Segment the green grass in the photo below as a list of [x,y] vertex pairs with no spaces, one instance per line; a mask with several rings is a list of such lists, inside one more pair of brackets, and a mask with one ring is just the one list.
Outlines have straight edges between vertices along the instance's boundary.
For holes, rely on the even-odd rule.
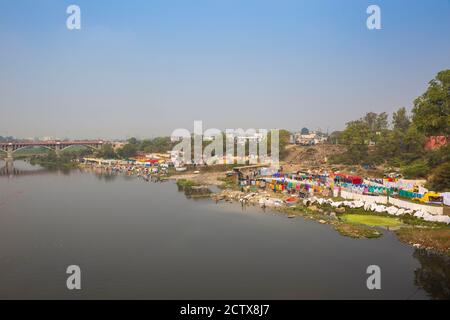
[[185,188],[189,188],[195,186],[199,185],[198,184],[190,180],[186,179],[178,179],[176,182],[177,186],[180,187]]
[[401,226],[403,223],[397,218],[381,216],[371,215],[348,214],[341,215],[342,220],[349,223],[361,224],[371,226],[375,226],[394,227]]

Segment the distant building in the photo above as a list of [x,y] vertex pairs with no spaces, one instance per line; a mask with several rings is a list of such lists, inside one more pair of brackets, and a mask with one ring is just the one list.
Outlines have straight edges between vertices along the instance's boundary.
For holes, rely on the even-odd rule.
[[327,136],[319,132],[313,131],[307,134],[303,134],[299,132],[294,133],[291,137],[291,142],[300,145],[308,146],[310,145],[314,145],[326,142],[327,140]]
[[263,140],[264,136],[262,133],[253,133],[255,134],[251,134],[241,135],[237,136],[236,139],[237,144],[245,144],[248,140],[249,144],[250,142],[259,143]]
[[59,139],[55,137],[47,136],[43,137],[42,137],[38,140],[43,141],[58,141]]
[[232,132],[228,132],[224,135],[226,140],[232,139],[236,143],[241,145],[246,143],[247,141],[250,142],[248,143],[253,142],[259,143],[267,136],[262,133],[258,132],[248,133],[250,132],[243,132],[236,131]]

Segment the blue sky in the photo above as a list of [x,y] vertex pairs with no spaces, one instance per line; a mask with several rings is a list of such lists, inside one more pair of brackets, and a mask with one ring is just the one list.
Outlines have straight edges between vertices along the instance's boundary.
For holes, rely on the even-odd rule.
[[[450,68],[450,0],[417,1],[255,0],[86,0],[0,0],[0,135],[12,135],[20,137],[49,136],[80,138],[121,138],[135,136],[142,138],[169,134],[176,128],[192,129],[194,120],[203,120],[205,128],[285,128],[293,130],[303,127],[326,130],[342,129],[347,121],[359,118],[369,111],[390,113],[402,106],[411,108],[413,99],[425,91],[428,82],[438,71]],[[381,7],[382,30],[366,29],[366,9],[372,3]],[[66,7],[75,3],[81,7],[81,30],[66,29]]]

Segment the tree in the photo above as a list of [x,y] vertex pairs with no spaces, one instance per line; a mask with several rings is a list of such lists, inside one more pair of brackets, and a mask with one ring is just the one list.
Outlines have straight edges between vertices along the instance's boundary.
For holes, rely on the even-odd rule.
[[171,137],[157,137],[153,139],[146,139],[141,142],[139,146],[139,150],[147,153],[160,152],[166,152],[172,149],[174,144],[172,142],[170,138]]
[[348,144],[368,144],[371,135],[370,132],[370,127],[367,121],[361,119],[359,120],[351,121],[346,124],[346,129],[342,132],[340,136],[343,143]]
[[47,155],[46,158],[47,161],[50,162],[56,162],[58,161],[58,157],[55,151],[54,150],[50,150]]
[[309,129],[305,127],[301,129],[301,135],[308,135],[309,133]]
[[134,137],[132,137],[127,140],[128,143],[134,145],[136,145],[140,142]]
[[122,148],[117,151],[118,155],[123,158],[129,158],[135,156],[136,156],[138,149],[137,145],[128,143],[129,144],[125,144]]
[[410,119],[405,108],[403,107],[397,110],[397,111],[393,113],[393,122],[392,120],[394,130],[399,130],[403,132],[407,131],[411,123]]
[[413,116],[413,121],[417,128],[428,136],[441,135],[448,137],[450,136],[450,69],[448,69],[438,73],[434,80],[430,81],[427,91],[421,96],[414,101]]
[[288,152],[287,151],[287,147],[290,143],[290,140],[291,132],[288,131],[284,129],[280,129],[279,134],[279,152],[280,152],[279,156],[280,160],[285,158]]
[[328,142],[334,144],[335,144],[339,143],[341,138],[342,132],[343,131],[333,131],[328,137]]
[[375,131],[378,132],[385,130],[388,128],[388,114],[385,112],[381,112],[383,113],[378,114],[376,120],[376,122]]
[[450,191],[450,162],[445,162],[432,171],[431,178],[429,179],[429,183],[428,185],[431,189],[441,191]]
[[98,153],[99,156],[105,159],[113,159],[117,157],[116,153],[113,148],[113,146],[109,143],[105,143],[107,144],[104,144]]
[[377,114],[373,112],[370,112],[366,114],[363,119],[360,120],[364,121],[367,125],[368,127],[371,132],[376,130],[377,120],[378,115]]

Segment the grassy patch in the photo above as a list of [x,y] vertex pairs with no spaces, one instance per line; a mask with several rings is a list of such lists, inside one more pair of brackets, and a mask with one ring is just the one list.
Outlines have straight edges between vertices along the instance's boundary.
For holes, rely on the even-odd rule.
[[199,185],[198,184],[191,180],[185,179],[178,179],[176,182],[177,186],[183,188],[189,188],[195,186]]
[[444,254],[450,256],[450,228],[422,228],[415,227],[411,228],[401,228],[395,232],[398,238],[402,241],[408,243],[412,245],[418,245],[424,248],[430,248]]
[[339,232],[341,235],[353,238],[377,238],[382,236],[382,233],[379,231],[362,225],[346,223],[340,223],[336,225],[335,226],[335,230]]
[[338,231],[341,235],[353,238],[378,238],[382,236],[382,232],[371,227],[360,224],[341,222],[337,220],[331,218],[323,213],[316,210],[313,210],[309,207],[301,207],[289,208],[284,207],[279,209],[279,210],[291,215],[300,216],[317,221],[323,220],[328,224],[332,225],[336,231]]
[[345,214],[341,216],[342,220],[349,223],[359,224],[371,226],[375,226],[394,227],[399,226],[403,224],[400,220],[396,218],[383,216],[373,215],[350,214]]
[[210,189],[204,186],[202,186],[193,181],[186,179],[180,179],[176,182],[179,191],[183,191],[185,195],[189,198],[197,198],[210,197],[211,193],[212,193]]
[[234,190],[238,190],[240,189],[233,176],[228,177],[218,178],[219,181],[222,181],[222,184],[218,186],[220,187],[218,188],[225,189]]

